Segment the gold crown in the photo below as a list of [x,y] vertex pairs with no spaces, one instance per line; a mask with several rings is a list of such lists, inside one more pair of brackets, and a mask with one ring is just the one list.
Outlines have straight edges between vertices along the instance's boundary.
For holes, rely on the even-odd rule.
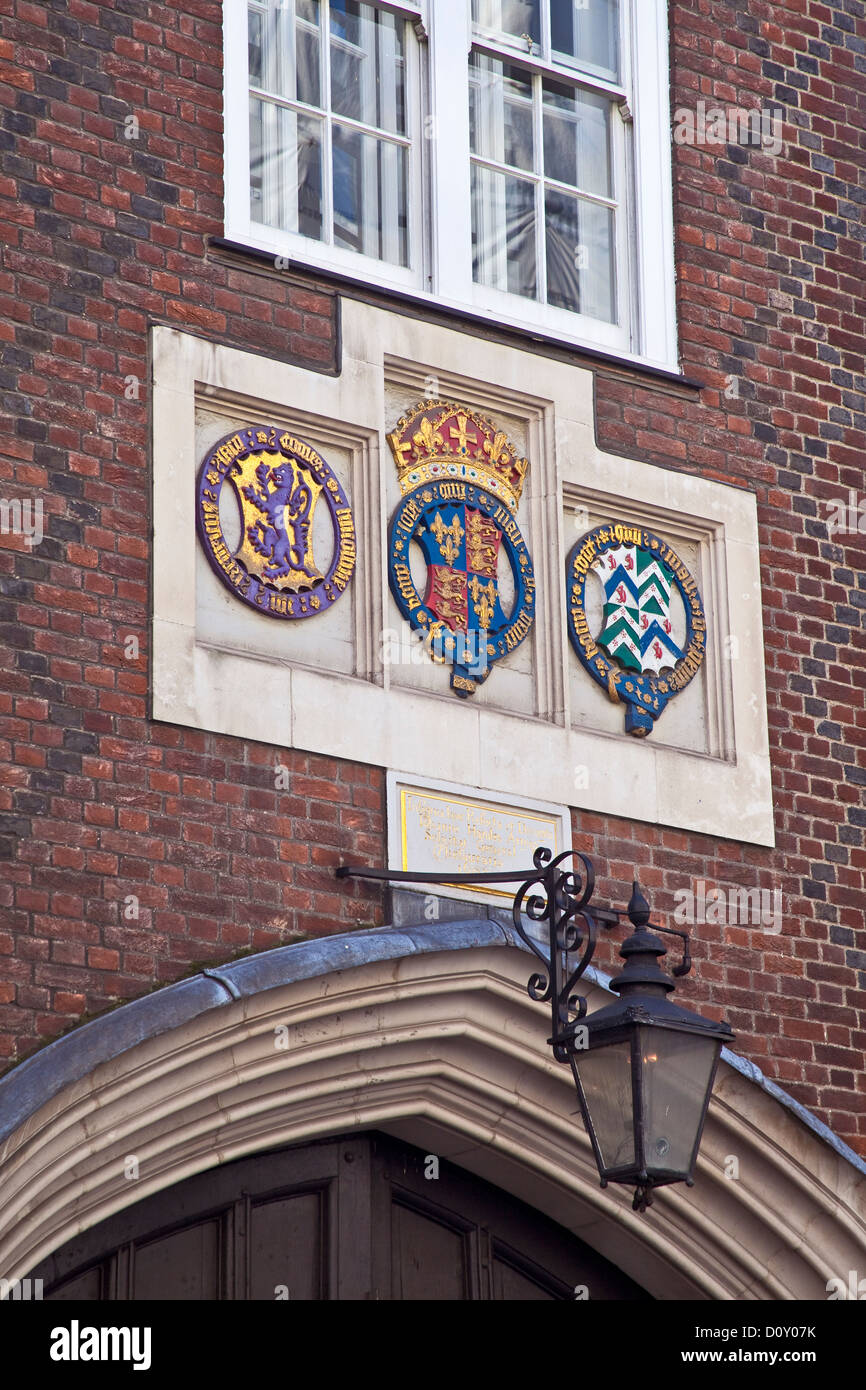
[[495,494],[515,513],[520,500],[528,468],[527,460],[519,457],[509,439],[482,416],[462,405],[440,401],[428,400],[420,402],[399,420],[395,429],[387,438],[396,463],[401,490],[405,494],[427,482],[453,478],[476,484]]

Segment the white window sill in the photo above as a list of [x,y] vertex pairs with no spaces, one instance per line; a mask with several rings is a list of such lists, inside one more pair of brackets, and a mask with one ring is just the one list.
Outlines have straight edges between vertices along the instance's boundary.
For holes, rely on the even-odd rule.
[[559,310],[555,322],[547,324],[528,323],[525,319],[496,311],[482,303],[470,305],[426,292],[398,276],[392,282],[379,274],[374,281],[355,267],[351,269],[338,268],[331,262],[319,261],[304,254],[296,256],[274,251],[272,247],[225,237],[210,237],[209,244],[211,248],[271,264],[275,273],[290,272],[317,277],[340,287],[351,297],[373,296],[399,300],[433,313],[442,312],[450,317],[463,318],[467,324],[477,323],[505,329],[545,345],[573,350],[587,357],[620,366],[628,366],[683,386],[701,390],[704,384],[684,375],[678,359],[663,360],[633,352],[577,332],[567,332],[560,327]]

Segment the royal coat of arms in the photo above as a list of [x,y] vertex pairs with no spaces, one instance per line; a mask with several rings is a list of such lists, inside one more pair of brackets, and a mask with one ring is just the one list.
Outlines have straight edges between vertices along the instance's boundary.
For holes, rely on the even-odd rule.
[[[647,736],[668,702],[692,680],[704,658],[706,643],[706,620],[697,584],[673,549],[664,541],[644,528],[615,523],[597,527],[576,543],[566,560],[570,642],[585,668],[615,702],[626,705],[626,731],[636,736]],[[591,573],[599,577],[604,593],[602,624],[598,634],[593,637],[586,616],[586,582]],[[685,635],[682,646],[675,640],[671,601],[675,594],[685,610]]]
[[[432,659],[451,663],[451,688],[465,699],[486,679],[495,662],[515,650],[530,632],[534,617],[535,584],[531,558],[515,516],[529,467],[504,434],[481,415],[460,405],[427,399],[403,416],[388,438],[404,496],[392,519],[389,538],[389,580],[392,594],[404,618],[421,637]],[[409,560],[411,543],[417,543],[428,570],[423,598],[416,588]],[[506,611],[500,591],[500,554],[507,558],[515,594]]]
[[[254,426],[223,438],[208,452],[199,474],[197,494],[197,527],[202,546],[215,573],[233,593],[260,612],[272,617],[297,619],[313,616],[336,602],[352,577],[357,550],[351,509],[342,486],[322,456],[307,443],[273,426]],[[221,489],[228,478],[232,484],[241,519],[239,544],[231,548],[225,537],[220,512]],[[314,553],[314,519],[317,507],[323,503],[329,515],[333,540],[326,565],[320,565]]]

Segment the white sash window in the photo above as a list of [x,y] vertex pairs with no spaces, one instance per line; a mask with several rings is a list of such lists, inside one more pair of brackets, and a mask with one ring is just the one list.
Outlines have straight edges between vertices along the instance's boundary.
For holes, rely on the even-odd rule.
[[407,22],[380,5],[319,0],[255,0],[247,6],[249,110],[249,216],[251,227],[307,239],[326,247],[352,252],[393,267],[410,266],[409,209],[413,154],[413,133],[407,105],[407,89],[417,84],[417,71],[407,74]]
[[381,4],[347,0],[225,0],[226,237],[292,260],[572,342],[676,368],[666,0],[425,0],[420,3]]

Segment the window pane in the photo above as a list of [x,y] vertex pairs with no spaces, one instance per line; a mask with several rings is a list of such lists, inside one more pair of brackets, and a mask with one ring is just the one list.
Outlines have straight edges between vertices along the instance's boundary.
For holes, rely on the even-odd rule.
[[573,1064],[580,1079],[590,1118],[605,1168],[609,1170],[629,1166],[636,1161],[633,1124],[634,1108],[630,1041],[624,1041],[594,1049],[577,1052]]
[[470,136],[472,153],[529,171],[535,169],[531,79],[522,69],[478,53],[473,53],[470,65]]
[[250,101],[250,195],[252,220],[298,233],[318,240],[322,239],[322,124],[319,120],[253,97]]
[[535,185],[527,181],[472,164],[472,240],[474,281],[490,287],[533,299],[537,294]]
[[554,54],[561,60],[597,69],[615,78],[618,74],[618,46],[619,0],[567,0],[551,0],[551,43]]
[[540,0],[472,0],[472,18],[474,23],[487,30],[491,30],[504,35],[519,38],[528,35],[536,44],[540,43],[541,32],[540,9]]
[[545,201],[548,302],[553,305],[609,322],[615,322],[614,248],[614,213],[606,207],[548,188]]
[[[297,21],[295,27],[295,77],[296,99],[310,105],[321,106],[319,15],[319,3],[311,3],[297,6]],[[302,19],[302,12],[306,12],[310,18]]]
[[334,226],[334,244],[401,266],[408,265],[407,169],[405,147],[334,123],[332,131]]
[[358,3],[354,0],[332,0],[330,11],[330,40],[332,108],[335,113],[396,134],[406,134],[403,37],[404,21],[371,5]]
[[606,99],[570,86],[545,80],[543,84],[544,117],[543,121],[545,176],[600,196],[611,196],[610,141],[610,102]]
[[290,4],[275,4],[265,15],[249,10],[250,85],[287,99],[315,106],[321,106],[319,23],[319,0],[297,0],[294,10]]
[[720,1045],[714,1039],[698,1038],[642,1026],[638,1031],[643,1080],[643,1117],[646,1128],[644,1160],[648,1169],[689,1172],[695,1142],[698,1135],[707,1092]]
[[250,9],[248,13],[248,46],[249,80],[251,86],[261,87],[263,75],[262,67],[263,57],[263,16],[260,12]]

